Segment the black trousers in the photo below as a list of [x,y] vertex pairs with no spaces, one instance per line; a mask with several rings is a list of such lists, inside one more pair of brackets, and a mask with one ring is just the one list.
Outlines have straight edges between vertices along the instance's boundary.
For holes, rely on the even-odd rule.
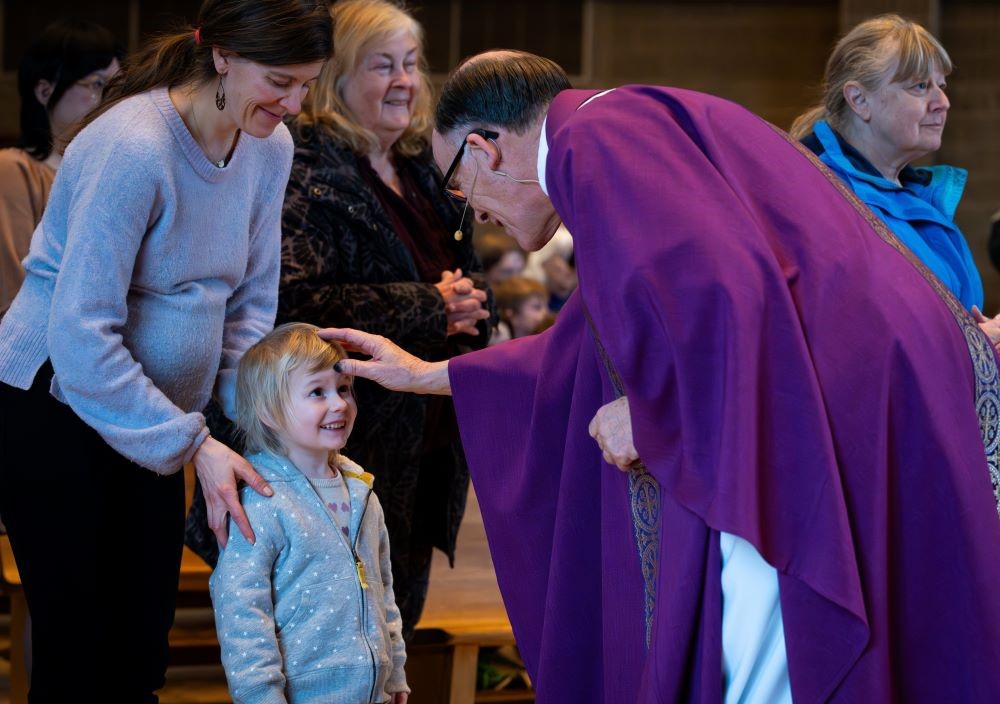
[[167,634],[173,622],[183,540],[184,483],[182,471],[163,478],[118,455],[66,405],[49,395],[52,368],[47,362],[27,392],[0,383],[0,513],[7,528],[32,620],[32,669],[29,701],[33,704],[88,702],[157,703],[155,691],[163,686],[168,657]]

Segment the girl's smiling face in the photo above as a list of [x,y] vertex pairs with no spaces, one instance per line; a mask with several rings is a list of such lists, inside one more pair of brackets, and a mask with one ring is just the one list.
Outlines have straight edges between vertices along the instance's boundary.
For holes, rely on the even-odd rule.
[[302,365],[289,372],[288,383],[289,400],[281,423],[276,433],[290,460],[301,468],[325,462],[330,453],[343,449],[351,432],[357,413],[357,408],[352,387],[353,378],[328,368],[312,371]]

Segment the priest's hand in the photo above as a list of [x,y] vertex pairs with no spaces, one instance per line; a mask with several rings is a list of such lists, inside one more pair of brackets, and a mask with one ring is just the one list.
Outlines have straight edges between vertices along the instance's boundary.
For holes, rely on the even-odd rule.
[[629,406],[627,397],[623,396],[599,408],[589,426],[589,433],[596,441],[602,451],[605,461],[616,466],[623,471],[630,469],[639,459],[637,451],[633,443],[632,427]]
[[329,328],[318,331],[321,339],[337,341],[349,352],[360,352],[370,356],[369,360],[343,359],[334,366],[337,372],[371,380],[390,390],[429,394],[450,395],[451,389],[448,374],[448,361],[427,362],[410,354],[384,337],[348,328]]

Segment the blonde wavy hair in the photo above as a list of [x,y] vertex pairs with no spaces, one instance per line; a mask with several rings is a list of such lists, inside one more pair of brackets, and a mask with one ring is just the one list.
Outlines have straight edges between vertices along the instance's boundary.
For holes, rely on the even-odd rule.
[[298,119],[303,123],[326,126],[341,141],[357,153],[366,154],[379,148],[379,142],[374,132],[358,124],[342,97],[344,87],[366,52],[373,44],[385,41],[403,33],[410,34],[418,44],[418,62],[415,80],[419,83],[409,125],[392,148],[403,156],[415,156],[425,148],[424,136],[431,126],[432,106],[432,88],[423,51],[424,34],[421,25],[403,9],[386,0],[342,0],[329,8],[333,26],[334,55],[325,65],[307,103]]
[[800,139],[809,134],[816,122],[826,119],[838,132],[842,132],[851,112],[844,95],[845,84],[853,80],[869,91],[877,90],[882,81],[892,71],[890,82],[917,80],[929,77],[933,69],[939,69],[947,76],[954,69],[950,57],[938,40],[919,24],[894,14],[886,14],[869,19],[857,25],[836,44],[827,62],[822,89],[823,100],[796,118],[789,131],[793,138]]
[[318,336],[318,327],[304,323],[287,323],[276,328],[251,347],[240,360],[237,373],[235,396],[237,426],[244,436],[247,452],[267,451],[280,455],[285,453],[274,426],[286,427],[291,400],[288,383],[289,373],[304,365],[309,373],[331,368],[346,355],[342,347],[334,341],[325,341]]

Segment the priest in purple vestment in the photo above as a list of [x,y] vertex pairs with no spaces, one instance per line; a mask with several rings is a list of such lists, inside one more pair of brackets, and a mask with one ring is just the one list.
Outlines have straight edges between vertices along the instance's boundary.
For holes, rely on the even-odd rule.
[[[529,251],[542,246],[562,220],[574,235],[580,286],[549,331],[443,362],[422,363],[384,339],[344,329],[325,332],[372,357],[342,362],[343,370],[405,391],[452,394],[501,589],[539,703],[556,702],[1000,702],[1000,521],[997,510],[999,378],[993,349],[958,301],[836,178],[785,134],[736,104],[687,90],[633,85],[605,92],[570,90],[562,69],[547,60],[517,52],[490,52],[463,63],[447,81],[438,108],[432,147],[449,185],[483,220],[501,224]],[[775,617],[756,613],[768,599],[746,575],[727,580],[728,541],[743,546],[774,580]],[[778,641],[751,641],[754,621]],[[735,651],[749,675],[736,680]]]

